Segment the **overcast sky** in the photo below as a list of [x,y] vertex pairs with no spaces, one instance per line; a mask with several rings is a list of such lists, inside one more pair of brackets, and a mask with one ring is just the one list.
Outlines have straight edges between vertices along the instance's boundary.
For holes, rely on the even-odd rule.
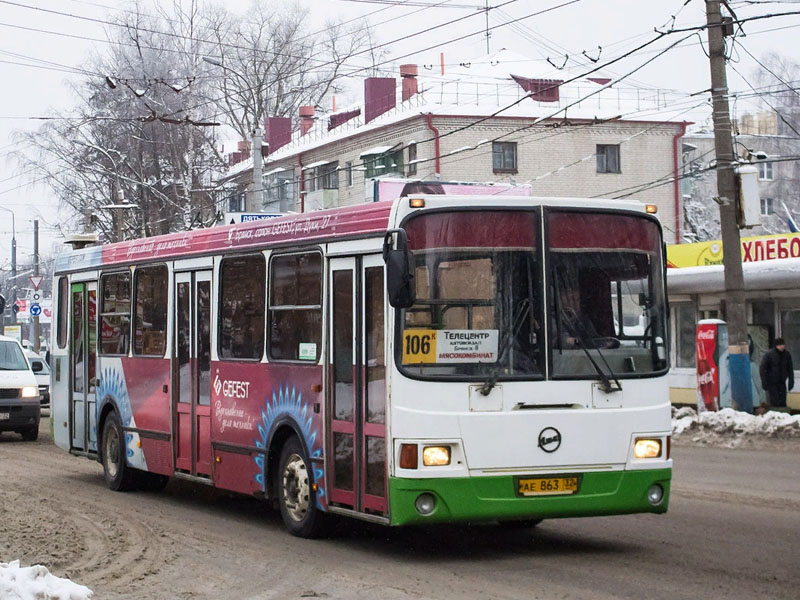
[[[11,152],[29,150],[15,141],[14,131],[36,129],[43,122],[34,118],[68,112],[74,101],[66,82],[78,82],[82,76],[69,72],[71,68],[85,66],[91,54],[107,52],[108,44],[68,36],[106,39],[105,25],[97,22],[128,7],[128,3],[115,0],[0,0],[0,157],[0,205],[15,211],[19,264],[28,262],[32,247],[33,218],[40,219],[42,253],[52,253],[61,247],[56,225],[68,231],[78,231],[81,221],[60,208],[47,186],[33,183],[9,156]],[[567,66],[577,69],[599,55],[601,62],[621,55],[656,35],[654,29],[683,28],[705,24],[705,2],[701,0],[490,0],[489,20],[491,53],[503,48],[532,59],[519,75],[559,78],[559,72],[544,59],[561,66],[568,55]],[[439,65],[439,53],[444,52],[447,66],[467,62],[486,53],[486,19],[482,0],[398,0],[391,6],[384,0],[304,0],[311,9],[311,28],[323,28],[326,19],[364,15],[375,27],[378,42],[387,42],[461,17],[457,23],[397,42],[388,47],[388,57],[398,63],[417,63],[424,78],[426,66]],[[637,85],[679,91],[689,95],[710,88],[709,65],[705,54],[706,32],[659,57],[632,77]],[[756,87],[755,75],[759,67],[747,52],[761,60],[768,50],[800,63],[796,41],[800,28],[800,14],[751,21],[743,26],[745,37],[737,36],[734,66]],[[800,10],[800,1],[737,1],[730,3],[740,18]],[[660,50],[687,34],[672,34],[651,48],[611,67],[608,75],[623,75],[653,56]],[[9,213],[0,210],[0,269],[8,268],[10,260],[11,221]],[[735,91],[749,92],[748,84],[729,68],[729,88]],[[733,106],[739,114],[757,109],[752,101],[740,100]],[[243,12],[251,2],[227,0],[225,7]],[[692,112],[691,120],[703,122],[705,113]]]

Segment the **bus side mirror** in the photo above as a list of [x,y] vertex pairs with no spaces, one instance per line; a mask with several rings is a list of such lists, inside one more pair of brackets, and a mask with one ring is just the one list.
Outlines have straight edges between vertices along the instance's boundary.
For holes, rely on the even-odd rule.
[[[409,308],[415,303],[415,286],[413,262],[413,255],[407,247],[407,238],[404,230],[397,229],[387,232],[383,245],[383,257],[386,265],[387,277],[387,288],[389,303],[395,308]],[[397,237],[396,249],[392,243],[395,233]]]

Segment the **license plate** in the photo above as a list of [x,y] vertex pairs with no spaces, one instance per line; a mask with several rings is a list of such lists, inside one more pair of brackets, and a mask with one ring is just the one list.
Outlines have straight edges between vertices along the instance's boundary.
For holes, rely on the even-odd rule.
[[9,420],[10,418],[10,413],[0,413],[0,421],[5,420]]
[[551,477],[517,478],[517,495],[522,496],[570,495],[577,493],[579,489],[579,477],[575,475],[571,476]]

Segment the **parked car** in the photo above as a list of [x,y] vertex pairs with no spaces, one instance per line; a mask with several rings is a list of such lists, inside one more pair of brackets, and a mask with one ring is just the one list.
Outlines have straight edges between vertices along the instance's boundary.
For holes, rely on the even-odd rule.
[[40,410],[39,389],[35,376],[20,344],[16,339],[0,335],[0,431],[14,431],[21,434],[24,440],[30,441],[37,440],[40,420]]
[[46,408],[50,408],[50,369],[46,360],[39,354],[31,350],[25,350],[25,354],[27,358],[36,379],[38,387],[41,407]]

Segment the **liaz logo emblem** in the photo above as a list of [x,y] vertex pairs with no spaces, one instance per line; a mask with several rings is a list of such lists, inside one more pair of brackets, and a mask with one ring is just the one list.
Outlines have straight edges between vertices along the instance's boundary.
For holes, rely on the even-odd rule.
[[552,427],[547,427],[540,432],[538,438],[538,447],[547,453],[553,453],[560,447],[562,438],[560,432],[556,429]]

